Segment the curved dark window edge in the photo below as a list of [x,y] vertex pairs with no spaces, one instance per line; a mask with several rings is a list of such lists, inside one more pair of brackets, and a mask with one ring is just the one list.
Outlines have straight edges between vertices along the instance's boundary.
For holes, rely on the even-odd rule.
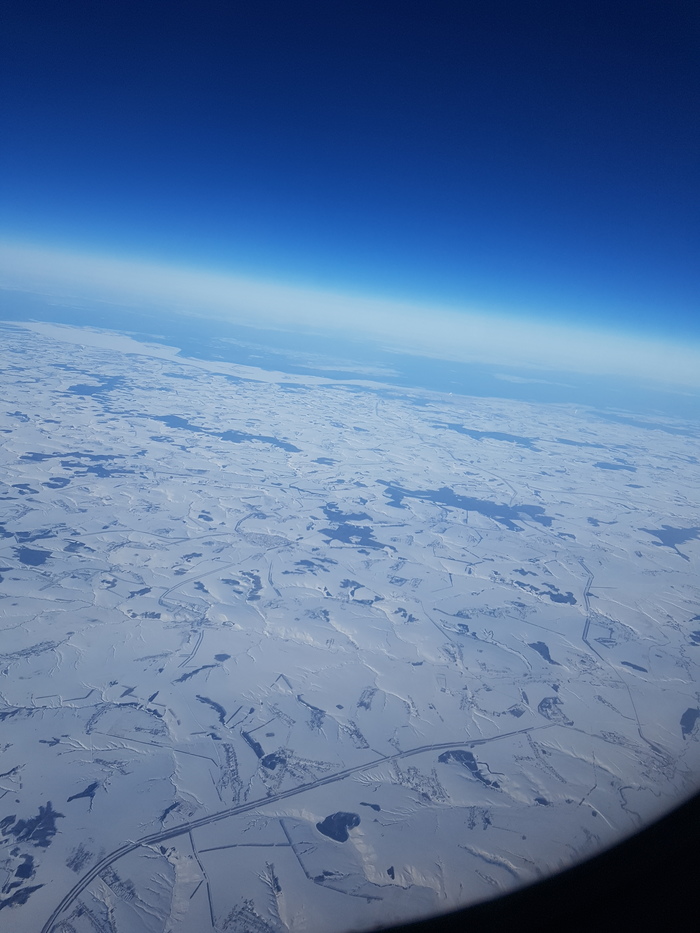
[[385,933],[456,933],[463,930],[472,933],[584,933],[617,933],[692,929],[690,919],[698,914],[698,878],[700,874],[700,792],[662,818],[600,854],[546,879],[495,899],[436,917],[387,928]]

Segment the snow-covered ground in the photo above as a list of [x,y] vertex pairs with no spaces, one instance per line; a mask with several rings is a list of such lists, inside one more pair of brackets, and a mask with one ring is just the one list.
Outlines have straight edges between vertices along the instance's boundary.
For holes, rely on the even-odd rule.
[[612,418],[589,409],[401,390],[350,377],[344,381],[192,359],[126,335],[46,324],[2,325],[0,533],[0,926],[25,933],[193,933],[205,930],[344,932],[421,916],[487,898],[566,866],[637,829],[697,788],[700,765],[698,558],[700,554],[699,426]]

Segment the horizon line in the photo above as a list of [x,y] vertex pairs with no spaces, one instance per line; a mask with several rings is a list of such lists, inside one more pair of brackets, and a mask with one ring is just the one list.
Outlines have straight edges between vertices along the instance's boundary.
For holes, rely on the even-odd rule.
[[109,327],[109,305],[140,307],[265,329],[310,330],[341,338],[350,336],[392,345],[396,350],[446,360],[634,378],[699,389],[700,385],[700,342],[682,341],[593,324],[587,326],[514,312],[498,312],[343,292],[191,266],[79,251],[0,239],[0,286],[57,300],[100,302],[100,314]]

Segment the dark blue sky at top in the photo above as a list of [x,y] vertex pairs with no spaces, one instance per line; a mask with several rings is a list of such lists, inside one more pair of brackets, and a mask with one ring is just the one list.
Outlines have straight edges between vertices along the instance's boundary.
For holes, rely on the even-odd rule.
[[225,270],[271,279],[415,300],[604,323],[700,339],[700,219],[700,5],[695,2],[564,2],[411,2],[407,0],[280,0],[179,2],[156,0],[4,0],[2,59],[2,235],[7,239]]

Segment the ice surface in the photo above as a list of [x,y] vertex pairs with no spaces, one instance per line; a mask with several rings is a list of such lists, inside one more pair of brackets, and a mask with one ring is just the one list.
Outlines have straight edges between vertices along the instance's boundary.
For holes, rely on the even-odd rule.
[[487,898],[563,867],[634,831],[698,787],[700,715],[697,561],[700,554],[697,424],[639,420],[586,409],[378,387],[365,379],[293,375],[180,357],[173,349],[98,330],[26,324],[3,327],[2,473],[0,531],[0,928],[33,933],[192,933],[209,930],[344,932],[407,919]]

